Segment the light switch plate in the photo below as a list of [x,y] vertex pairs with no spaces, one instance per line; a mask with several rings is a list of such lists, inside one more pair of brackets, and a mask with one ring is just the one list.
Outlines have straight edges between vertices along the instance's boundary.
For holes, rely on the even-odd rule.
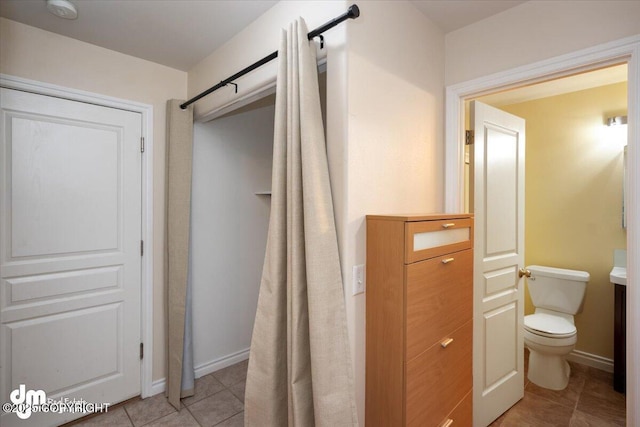
[[353,266],[352,289],[353,296],[365,292],[365,288],[364,265],[357,265]]

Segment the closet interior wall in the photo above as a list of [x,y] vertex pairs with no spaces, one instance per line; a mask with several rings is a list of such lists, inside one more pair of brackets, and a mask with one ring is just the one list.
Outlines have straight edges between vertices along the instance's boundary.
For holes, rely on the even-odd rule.
[[[191,270],[193,285],[193,319],[194,363],[196,378],[248,358],[266,245],[271,201],[271,182],[272,156],[275,104],[275,95],[270,95],[212,121],[194,124],[191,238]],[[326,118],[326,73],[321,73],[320,83],[323,117]]]
[[271,190],[271,175],[274,105],[270,102],[248,108],[215,120],[194,125],[192,200],[191,269],[193,288],[193,316],[194,362],[197,377],[247,358],[250,344],[265,250],[270,210],[270,195],[260,194]]

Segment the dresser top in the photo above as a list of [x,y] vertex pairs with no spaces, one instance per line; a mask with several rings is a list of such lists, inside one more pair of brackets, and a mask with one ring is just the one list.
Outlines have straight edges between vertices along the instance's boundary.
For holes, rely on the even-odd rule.
[[401,221],[405,222],[424,221],[429,221],[453,219],[473,218],[473,214],[467,213],[452,214],[444,213],[432,213],[428,214],[407,214],[385,215],[367,215],[366,219],[378,220]]

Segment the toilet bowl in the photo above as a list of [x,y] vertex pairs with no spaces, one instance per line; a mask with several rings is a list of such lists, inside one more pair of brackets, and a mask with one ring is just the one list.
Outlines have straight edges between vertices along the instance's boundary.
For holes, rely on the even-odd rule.
[[530,266],[526,268],[532,273],[527,282],[533,303],[536,308],[534,313],[524,317],[524,341],[529,350],[528,379],[538,386],[554,390],[561,390],[567,387],[570,375],[570,367],[566,360],[567,355],[574,349],[577,342],[577,330],[574,323],[574,315],[581,311],[589,275],[587,272],[540,266]]
[[[561,390],[567,387],[570,375],[570,367],[566,360],[566,356],[574,349],[577,341],[577,331],[574,325],[563,316],[539,311],[533,315],[525,316],[524,337],[525,344],[530,351],[528,373],[529,380],[539,386],[554,390]],[[539,321],[544,315],[544,322]]]

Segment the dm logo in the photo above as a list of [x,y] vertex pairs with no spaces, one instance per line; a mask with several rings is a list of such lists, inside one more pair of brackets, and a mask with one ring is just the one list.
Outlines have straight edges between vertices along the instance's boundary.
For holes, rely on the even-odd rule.
[[17,409],[16,414],[20,419],[27,419],[31,416],[33,408],[47,403],[46,393],[42,390],[30,390],[26,391],[26,387],[24,384],[20,384],[19,388],[10,392],[10,399],[13,404],[15,404]]

